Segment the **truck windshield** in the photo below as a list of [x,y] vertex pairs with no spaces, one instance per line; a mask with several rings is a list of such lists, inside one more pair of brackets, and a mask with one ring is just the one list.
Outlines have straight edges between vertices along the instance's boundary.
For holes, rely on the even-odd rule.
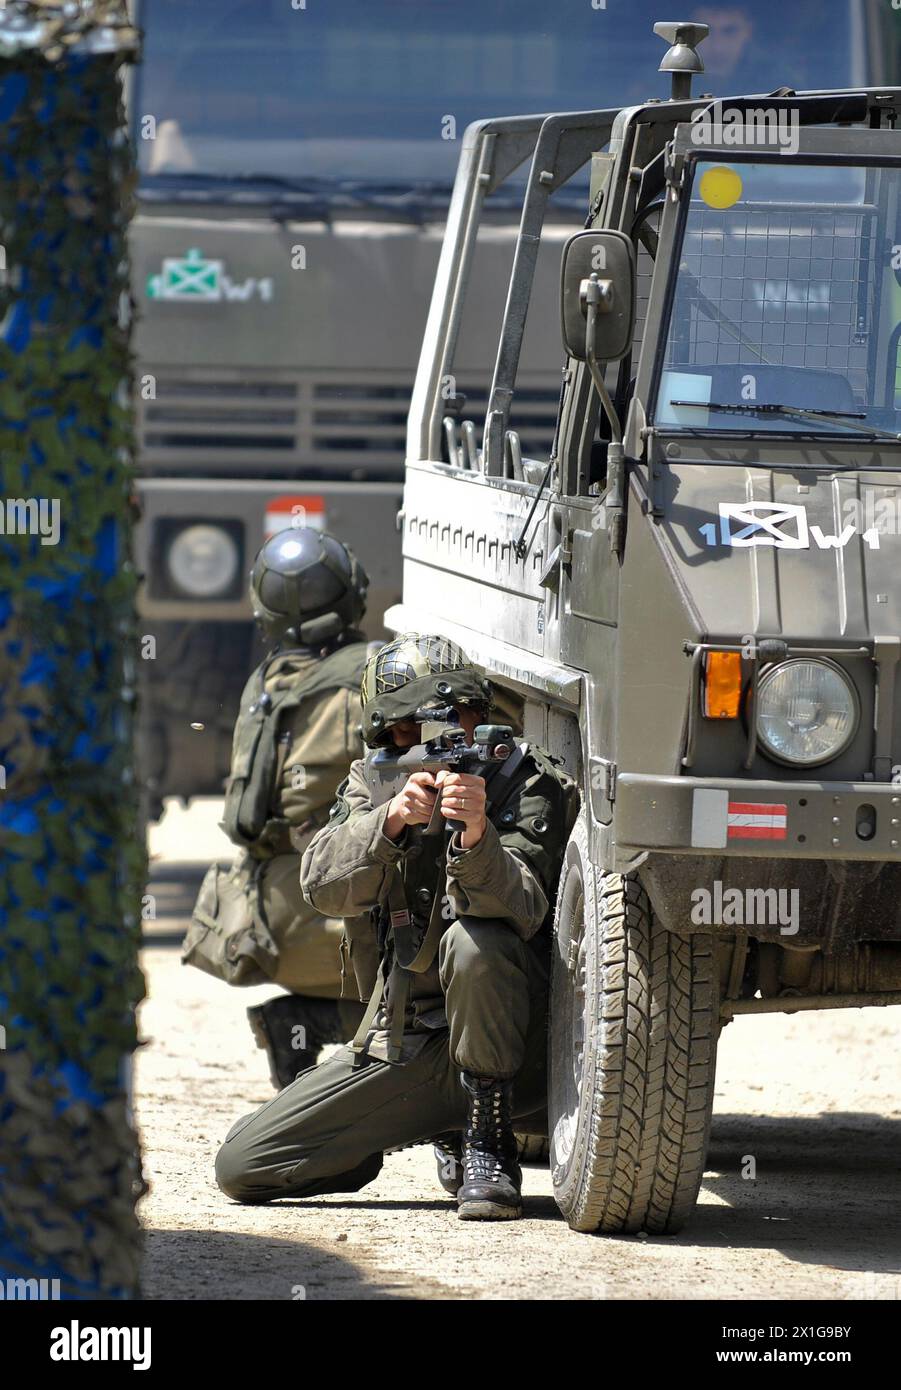
[[[653,33],[660,0],[553,0],[332,0],[144,0],[138,16],[145,33],[144,60],[136,79],[134,116],[141,175],[172,181],[276,179],[296,182],[363,180],[375,185],[436,184],[449,189],[455,172],[463,129],[473,119],[535,111],[595,109],[668,96],[668,78],[655,75],[665,48]],[[863,79],[859,26],[865,0],[755,0],[751,3],[689,5],[689,18],[708,22],[713,31],[702,48],[707,71],[702,81],[717,93],[766,92],[782,81],[795,87],[849,85]]]
[[893,167],[812,166],[778,158],[770,162],[699,160],[696,165],[677,269],[654,417],[658,426],[695,433],[799,433],[849,437],[895,437],[901,430],[901,377],[897,365],[901,328],[901,247],[898,234],[901,169]]

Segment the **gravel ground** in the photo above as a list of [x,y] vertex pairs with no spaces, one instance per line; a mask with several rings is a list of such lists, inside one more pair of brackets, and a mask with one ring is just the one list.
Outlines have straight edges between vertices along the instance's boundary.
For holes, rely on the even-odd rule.
[[723,1031],[708,1166],[695,1218],[678,1237],[594,1237],[572,1233],[558,1214],[546,1168],[526,1168],[523,1221],[515,1223],[462,1223],[436,1181],[430,1149],[419,1148],[388,1156],[379,1179],[357,1194],[242,1208],[221,1195],[212,1176],[216,1150],[233,1120],[272,1096],[264,1054],[256,1050],[243,1011],[273,993],[269,988],[236,991],[179,963],[178,944],[196,887],[197,871],[176,856],[216,854],[216,834],[208,807],[204,819],[183,814],[153,841],[158,909],[143,956],[149,996],[140,1017],[143,1046],[136,1061],[135,1099],[150,1190],[140,1207],[146,1234],[144,1294],[151,1299],[707,1299],[901,1299],[901,1008],[737,1019]]

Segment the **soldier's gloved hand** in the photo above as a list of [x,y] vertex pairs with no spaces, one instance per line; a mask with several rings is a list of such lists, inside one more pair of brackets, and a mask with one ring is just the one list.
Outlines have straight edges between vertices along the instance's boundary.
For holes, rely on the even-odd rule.
[[441,770],[437,775],[436,783],[441,788],[442,798],[440,811],[444,818],[463,822],[467,828],[460,835],[461,848],[466,849],[474,847],[484,835],[487,823],[486,810],[486,786],[483,778],[467,774]]
[[397,839],[407,825],[428,824],[433,811],[436,793],[435,777],[429,772],[422,771],[411,774],[401,791],[391,800],[384,825],[384,832],[389,839]]

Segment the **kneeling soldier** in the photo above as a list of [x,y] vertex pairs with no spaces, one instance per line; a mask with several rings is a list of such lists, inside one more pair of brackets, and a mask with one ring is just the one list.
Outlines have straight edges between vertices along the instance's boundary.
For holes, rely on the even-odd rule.
[[[540,749],[508,744],[509,757],[483,763],[484,776],[472,773],[473,755],[456,756],[472,739],[491,702],[491,688],[456,644],[440,636],[408,634],[383,647],[368,663],[363,680],[363,736],[373,753],[353,763],[331,815],[304,853],[301,876],[305,896],[320,912],[345,917],[347,952],[363,996],[371,989],[369,1007],[352,1045],[302,1075],[273,1101],[233,1127],[216,1160],[222,1190],[244,1203],[358,1190],[379,1174],[384,1151],[463,1129],[462,1181],[454,1181],[461,1218],[514,1218],[522,1213],[514,1131],[546,1107],[546,1027],[551,909],[565,845],[578,808],[576,787]],[[436,705],[458,725],[459,735],[444,738],[448,756],[421,757],[422,725],[437,716]],[[386,799],[379,768],[407,748],[409,765],[429,761]]]

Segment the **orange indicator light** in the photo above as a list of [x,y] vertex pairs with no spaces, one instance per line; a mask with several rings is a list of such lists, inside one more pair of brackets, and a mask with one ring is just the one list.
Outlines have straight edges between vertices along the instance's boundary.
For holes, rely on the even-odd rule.
[[734,719],[739,717],[742,684],[741,667],[741,654],[736,652],[713,652],[705,654],[705,681],[702,698],[704,717],[716,719]]

